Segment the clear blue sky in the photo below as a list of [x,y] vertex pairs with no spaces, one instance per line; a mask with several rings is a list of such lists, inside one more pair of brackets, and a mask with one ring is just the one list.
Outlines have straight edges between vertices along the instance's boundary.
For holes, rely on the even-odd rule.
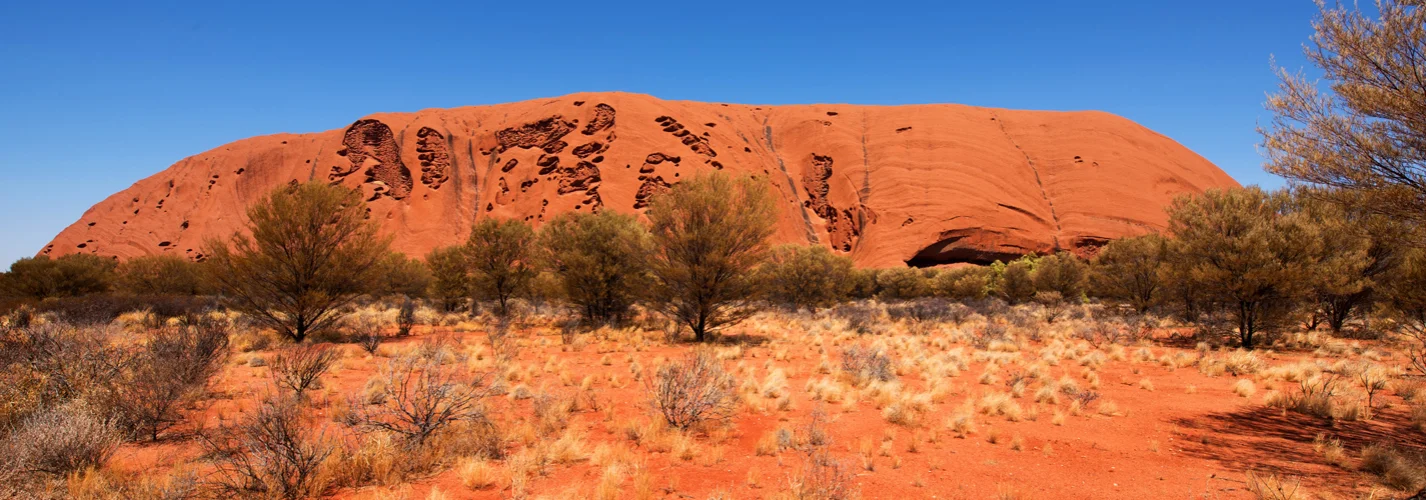
[[1177,140],[1220,166],[1242,183],[1277,187],[1282,181],[1262,172],[1255,125],[1269,119],[1261,104],[1275,85],[1269,57],[1294,70],[1306,64],[1301,55],[1316,9],[1310,0],[1023,2],[734,2],[666,1],[652,3],[521,1],[490,2],[190,2],[3,2],[0,11],[0,267],[35,252],[92,204],[180,159],[243,137],[279,132],[306,132],[339,128],[368,113],[505,102],[584,91],[620,90],[676,99],[746,103],[953,103],[1025,109],[1104,110],[1125,116]]

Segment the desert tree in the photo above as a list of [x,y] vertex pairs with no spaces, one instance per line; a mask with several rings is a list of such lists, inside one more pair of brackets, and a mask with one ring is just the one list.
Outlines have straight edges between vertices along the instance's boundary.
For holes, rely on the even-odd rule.
[[852,289],[853,262],[848,258],[834,253],[824,246],[787,244],[773,248],[764,263],[760,266],[757,277],[766,287],[767,296],[771,301],[797,308],[809,308],[828,307],[846,298]]
[[455,245],[435,248],[426,255],[425,262],[431,273],[431,278],[426,295],[439,303],[442,309],[447,312],[455,311],[470,295],[470,280],[466,270],[465,253],[462,246]]
[[202,278],[198,264],[177,256],[163,254],[159,255],[136,257],[118,264],[115,285],[119,291],[137,295],[196,295],[202,292]]
[[360,193],[342,186],[311,182],[279,187],[262,198],[248,210],[246,232],[233,235],[229,241],[211,240],[206,246],[211,280],[217,289],[230,300],[232,307],[295,341],[301,342],[311,333],[331,327],[340,317],[340,309],[357,297],[372,290],[381,260],[388,254],[389,239],[378,235],[378,223],[368,218]]
[[623,320],[630,307],[649,290],[650,280],[648,270],[651,247],[649,231],[632,216],[606,210],[595,213],[573,212],[554,217],[541,228],[539,239],[547,267],[559,280],[561,294],[578,309],[586,320],[597,323],[617,322]]
[[750,177],[734,178],[720,172],[708,172],[681,182],[654,197],[647,212],[654,249],[650,268],[656,279],[655,301],[666,314],[692,330],[697,341],[705,341],[710,333],[743,320],[755,310],[753,304],[761,292],[753,272],[766,256],[777,215],[774,199],[765,184]]
[[1315,227],[1291,209],[1289,196],[1284,192],[1269,193],[1255,187],[1227,190],[1210,190],[1199,196],[1186,196],[1176,199],[1169,208],[1169,230],[1175,239],[1177,257],[1169,262],[1178,269],[1175,275],[1191,282],[1193,288],[1213,297],[1235,323],[1238,337],[1243,348],[1252,349],[1259,334],[1276,332],[1282,329],[1310,290],[1306,277],[1316,256],[1321,254],[1321,239]]
[[1413,228],[1426,221],[1426,9],[1416,0],[1379,0],[1371,13],[1353,3],[1319,2],[1320,13],[1313,25],[1315,32],[1305,50],[1308,60],[1321,70],[1321,82],[1280,68],[1280,90],[1269,97],[1266,106],[1275,115],[1269,125],[1260,128],[1268,160],[1266,169],[1298,183],[1333,188],[1348,196],[1337,199],[1354,209],[1414,222]]
[[1157,233],[1114,240],[1105,245],[1095,257],[1090,275],[1090,283],[1096,295],[1128,302],[1139,313],[1146,312],[1158,302],[1164,294],[1160,271],[1166,256],[1167,240]]
[[535,232],[528,223],[520,219],[506,219],[486,218],[475,224],[463,248],[466,271],[471,288],[477,299],[496,301],[498,316],[507,316],[509,312],[509,300],[525,292],[535,274],[533,246],[535,242]]

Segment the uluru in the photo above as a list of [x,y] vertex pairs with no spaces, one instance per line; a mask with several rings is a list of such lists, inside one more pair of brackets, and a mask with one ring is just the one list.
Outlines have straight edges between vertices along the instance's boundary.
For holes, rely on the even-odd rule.
[[521,218],[537,224],[568,211],[641,212],[657,192],[701,171],[720,170],[765,181],[780,196],[781,214],[775,237],[777,242],[825,245],[866,267],[983,264],[1032,252],[1073,251],[1086,255],[1108,240],[1162,229],[1168,220],[1164,208],[1177,195],[1239,185],[1215,165],[1171,139],[1119,116],[1101,112],[1020,111],[949,104],[882,106],[831,104],[765,106],[664,100],[642,94],[599,92],[497,105],[373,114],[326,132],[270,135],[239,140],[182,160],[94,205],[39,252],[53,256],[81,252],[124,258],[167,253],[201,261],[204,239],[225,236],[242,227],[245,208],[268,191],[284,183],[312,181],[338,183],[364,191],[370,214],[394,237],[393,248],[414,256],[463,240],[474,221],[488,217]]

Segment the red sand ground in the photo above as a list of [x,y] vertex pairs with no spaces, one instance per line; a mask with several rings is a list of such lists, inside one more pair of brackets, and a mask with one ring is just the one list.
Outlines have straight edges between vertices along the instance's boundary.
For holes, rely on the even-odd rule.
[[[1103,399],[1119,405],[1117,415],[1066,416],[1062,426],[1052,423],[1055,411],[1067,412],[1067,398],[1056,405],[1034,403],[1034,385],[1017,403],[1038,416],[1019,422],[976,414],[977,431],[962,439],[946,428],[946,420],[967,399],[976,399],[986,391],[1006,391],[1005,383],[978,384],[984,364],[976,362],[948,383],[949,395],[912,427],[889,424],[869,397],[850,407],[829,403],[831,450],[854,474],[863,498],[1181,498],[1246,498],[1246,470],[1301,478],[1304,487],[1320,494],[1358,497],[1374,490],[1387,493],[1367,475],[1327,465],[1311,442],[1319,432],[1340,437],[1353,457],[1363,444],[1381,440],[1426,447],[1426,437],[1407,422],[1409,406],[1388,391],[1373,420],[1333,422],[1265,407],[1262,402],[1271,384],[1288,391],[1295,383],[1258,381],[1257,395],[1246,399],[1233,394],[1234,376],[1207,377],[1191,365],[1173,369],[1154,362],[1134,362],[1132,346],[1128,360],[1110,361],[1099,370]],[[821,347],[787,323],[765,317],[742,331],[771,341],[744,347],[741,356],[724,363],[738,377],[748,366],[760,384],[775,367],[787,371],[792,408],[778,411],[770,400],[743,406],[727,431],[696,437],[698,449],[691,461],[631,444],[622,429],[651,420],[642,383],[631,380],[630,355],[650,375],[658,358],[677,358],[693,346],[652,343],[636,351],[626,337],[606,341],[592,335],[583,351],[565,352],[557,332],[540,328],[521,333],[517,369],[539,368],[552,357],[572,374],[575,386],[562,385],[556,368],[519,383],[565,397],[576,394],[580,378],[595,374],[598,398],[615,407],[610,421],[602,411],[575,412],[569,427],[585,431],[585,452],[602,443],[629,446],[652,473],[658,498],[703,498],[720,491],[732,498],[764,498],[783,492],[804,461],[799,451],[783,451],[774,456],[756,456],[756,441],[781,426],[802,430],[815,406],[803,385],[817,374],[823,351],[835,367],[842,347],[881,341],[882,336],[845,337],[837,347],[829,333]],[[213,425],[219,415],[234,417],[268,389],[267,369],[243,365],[250,354],[237,354],[220,381],[217,396],[189,419]],[[508,481],[480,492],[464,489],[455,471],[450,470],[401,486],[338,491],[339,498],[372,498],[383,492],[425,499],[433,487],[450,498],[504,498],[510,494]],[[195,458],[199,451],[193,441],[177,439],[156,444],[126,445],[111,463],[123,471],[158,471]],[[580,498],[591,496],[603,470],[586,462],[553,466],[529,484],[533,496]],[[327,378],[318,400],[338,400],[360,392],[385,358],[368,356],[353,345],[340,346],[349,356]],[[383,345],[389,354],[442,334],[489,355],[485,333],[418,327],[417,335]],[[495,396],[488,403],[506,426],[530,418],[529,402]],[[1052,379],[1065,375],[1087,388],[1080,363],[1068,358],[1049,372]],[[868,472],[858,452],[866,439],[875,450],[891,435],[890,457],[876,455]],[[1314,359],[1310,352],[1261,354],[1273,366]],[[927,387],[924,371],[899,377],[905,389],[920,391]],[[1196,350],[1151,346],[1155,357],[1182,353],[1197,358]],[[1041,343],[1021,351],[1022,368],[1039,358]],[[329,419],[330,406],[317,410],[319,422],[341,429]],[[1009,443],[1023,437],[1023,448],[1017,452]],[[1152,392],[1138,385],[1145,378],[1152,380]],[[622,387],[611,387],[609,376],[617,376]],[[933,356],[943,351],[934,346],[923,351]],[[785,361],[773,360],[780,350],[788,353]],[[902,350],[898,355],[904,361],[914,350]],[[987,438],[999,433],[998,445]]]
[[535,223],[571,210],[642,211],[650,195],[697,172],[716,168],[764,179],[782,199],[777,241],[826,245],[851,256],[860,267],[894,266],[916,258],[927,264],[991,260],[1062,248],[1088,253],[1109,239],[1164,228],[1164,208],[1175,195],[1238,185],[1226,173],[1174,141],[1123,118],[1108,113],[1021,111],[953,105],[864,106],[848,105],[760,106],[674,101],[627,93],[585,93],[508,104],[370,115],[344,129],[244,139],[189,157],[95,205],[40,252],[51,255],[85,252],[126,258],[163,252],[199,259],[205,238],[224,237],[241,228],[244,209],[274,187],[291,181],[330,181],[365,190],[372,214],[395,238],[395,248],[415,256],[463,240],[477,217],[523,218]]

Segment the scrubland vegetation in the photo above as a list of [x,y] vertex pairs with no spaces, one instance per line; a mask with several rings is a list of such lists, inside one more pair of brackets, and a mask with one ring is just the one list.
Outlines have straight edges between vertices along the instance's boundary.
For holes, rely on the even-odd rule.
[[[257,498],[664,497],[840,499],[864,496],[1388,498],[1426,490],[1426,260],[1417,218],[1423,209],[1418,158],[1370,139],[1420,134],[1420,95],[1364,77],[1342,60],[1373,58],[1347,42],[1426,46],[1420,10],[1386,3],[1379,22],[1343,8],[1325,8],[1316,43],[1347,58],[1322,57],[1340,97],[1333,101],[1285,75],[1284,91],[1269,104],[1282,117],[1264,132],[1272,168],[1297,181],[1290,189],[1213,191],[1172,204],[1167,231],[979,267],[857,269],[848,257],[820,246],[770,246],[775,207],[762,185],[713,173],[684,180],[656,198],[642,217],[605,212],[561,215],[536,228],[520,220],[481,219],[464,243],[415,258],[391,252],[355,191],[318,183],[283,186],[249,210],[246,231],[206,246],[202,263],[161,256],[117,262],[89,254],[21,259],[0,280],[6,297],[0,339],[0,496],[31,498]],[[1387,52],[1396,64],[1377,71],[1421,71],[1420,51]]]

